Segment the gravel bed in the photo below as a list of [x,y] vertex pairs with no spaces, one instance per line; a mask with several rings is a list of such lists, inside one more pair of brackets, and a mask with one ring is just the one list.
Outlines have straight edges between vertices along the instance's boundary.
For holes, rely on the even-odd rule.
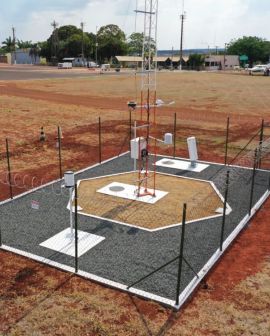
[[[181,225],[154,232],[148,232],[139,228],[130,227],[107,221],[79,215],[78,222],[80,230],[95,234],[107,238],[79,258],[79,269],[125,285],[129,285],[179,255],[179,248],[181,233]],[[69,212],[66,207],[68,202],[68,191],[61,187],[62,181],[33,192],[0,206],[2,240],[3,244],[70,266],[74,266],[74,258],[61,253],[50,250],[39,245],[42,242],[63,230],[69,226]],[[203,267],[219,246],[222,218],[218,217],[186,224],[184,255],[196,273]],[[252,172],[248,169],[230,167],[231,180],[228,197],[228,202],[233,211],[226,218],[224,237],[226,239],[247,213],[249,208]],[[178,262],[176,261],[135,286],[137,288],[170,299],[175,300]],[[159,167],[157,171],[176,175],[201,179],[214,182],[220,193],[224,195],[224,183],[228,167],[212,164],[200,173],[196,173]],[[124,172],[133,170],[133,163],[128,154],[83,172],[76,175],[76,180]],[[267,190],[269,182],[269,172],[257,171],[252,205],[260,199]],[[193,272],[184,262],[181,283],[181,291],[185,288],[194,276]],[[31,209],[32,200],[39,202],[40,206],[39,210]],[[178,211],[182,211],[180,205]]]

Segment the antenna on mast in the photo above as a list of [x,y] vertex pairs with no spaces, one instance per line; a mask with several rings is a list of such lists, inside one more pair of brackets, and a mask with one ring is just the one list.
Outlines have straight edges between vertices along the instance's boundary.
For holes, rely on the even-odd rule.
[[51,23],[51,25],[53,28],[52,38],[51,43],[51,59],[53,64],[56,64],[57,62],[58,56],[57,58],[59,43],[58,35],[58,31],[57,29],[59,25],[55,20]]
[[185,0],[182,0],[182,14],[180,16],[181,27],[180,40],[180,53],[179,68],[180,72],[182,70],[183,60],[183,46],[184,28],[184,21],[186,17],[186,14],[184,10]]

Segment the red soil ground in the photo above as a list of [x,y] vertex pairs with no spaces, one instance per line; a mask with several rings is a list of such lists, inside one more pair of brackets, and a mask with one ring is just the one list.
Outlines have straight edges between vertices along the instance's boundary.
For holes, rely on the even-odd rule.
[[[147,323],[161,314],[164,324],[160,326],[158,335],[177,335],[181,335],[181,328],[188,320],[197,319],[190,313],[195,311],[198,316],[205,299],[233,304],[239,302],[244,294],[235,292],[234,288],[244,280],[262,270],[263,264],[270,254],[270,199],[252,221],[251,225],[240,235],[229,250],[208,277],[209,290],[200,289],[191,302],[181,313],[175,314],[147,301],[141,300],[113,290],[105,289],[101,286],[73,278],[71,284],[88,289],[85,291],[94,291],[105,292],[111,300],[121,298],[125,307],[134,314],[134,308]],[[191,134],[205,136],[209,140],[200,142],[200,156],[202,160],[222,162],[224,154],[225,124],[228,113],[215,112],[215,103],[210,103],[204,107],[207,112],[207,119],[203,119],[198,111],[191,107],[174,109],[180,116],[177,131],[183,138]],[[15,83],[5,83],[1,88],[1,94],[5,95],[30,98],[36,100],[55,102],[55,103],[88,106],[107,109],[121,110],[126,103],[126,98],[115,98],[105,99],[101,97],[85,96],[68,96],[63,94],[18,88]],[[97,144],[92,146],[74,141],[74,136],[81,134],[90,135],[97,135],[97,124],[82,126],[65,131],[63,146],[64,153],[71,150],[79,154],[68,160],[67,156],[63,158],[63,172],[65,166],[72,167],[76,170],[98,162],[99,153]],[[54,159],[48,157],[48,163],[34,168],[29,167],[23,171],[14,169],[12,173],[12,180],[17,174],[17,184],[14,188],[14,194],[20,193],[42,183],[58,178],[59,172],[57,157],[57,150]],[[128,122],[123,122],[123,128],[119,128],[119,122],[108,120],[103,124],[102,160],[104,160],[128,149]],[[257,116],[242,115],[240,116],[232,116],[232,127],[230,137],[230,142],[245,141],[260,128],[260,121]],[[0,320],[0,331],[11,327],[11,323],[19,319],[23,313],[13,307],[12,313],[8,312]],[[68,276],[64,273],[42,266],[44,276],[51,275],[60,280]],[[17,145],[11,152],[11,160],[18,158],[24,159],[25,147]],[[17,284],[16,291],[27,296],[28,281],[23,281]],[[0,199],[6,199],[9,195],[9,186],[1,184]],[[13,261],[19,271],[23,258],[9,255],[9,264]],[[254,303],[250,297],[246,297],[244,309],[252,311]],[[187,156],[185,148],[180,142],[177,147],[177,156]],[[217,123],[208,128],[199,127],[196,122],[200,123],[200,119],[205,122],[209,121]],[[46,144],[48,149],[55,148],[55,139],[53,135],[47,134],[50,139]],[[195,332],[190,335],[223,335],[222,332]],[[118,320],[119,328],[123,325],[128,323],[128,317],[121,315]],[[31,145],[38,152],[46,151],[38,141]],[[181,124],[181,120],[194,120],[193,126],[186,126]],[[114,141],[108,140],[105,135],[109,132],[117,134]],[[34,262],[26,260],[22,262],[28,267],[38,267]],[[7,181],[6,173],[1,172],[0,181]],[[166,116],[172,119],[169,123],[172,128],[173,113],[168,112]],[[167,131],[168,126],[160,125],[160,133]],[[163,150],[164,154],[172,155],[172,148]],[[0,159],[5,160],[5,152],[2,148]],[[63,294],[71,289],[64,285],[62,289]],[[1,258],[6,256],[6,253],[0,252]],[[36,176],[33,185],[31,176]],[[0,285],[8,281],[5,277]],[[255,282],[254,287],[258,291],[258,286]],[[151,335],[154,333],[148,332],[144,335]],[[5,297],[3,302],[10,299]],[[8,315],[13,315],[12,320]],[[233,157],[233,149],[230,156]],[[163,110],[162,116],[166,115]],[[241,123],[236,122],[241,119]],[[29,178],[25,178],[28,174]]]
[[[265,302],[263,309],[258,303],[260,290],[265,291],[255,279],[251,281],[251,287],[252,295],[236,288],[242,281],[262,271],[264,263],[270,255],[270,220],[265,218],[270,209],[270,199],[237,239],[219,263],[207,278],[208,289],[199,288],[191,300],[180,312],[174,312],[169,309],[165,309],[154,303],[92,283],[71,275],[6,252],[0,251],[0,257],[2,261],[0,268],[0,294],[1,300],[0,331],[5,335],[23,335],[33,331],[41,335],[53,334],[58,335],[89,335],[94,336],[113,335],[125,336],[144,335],[175,336],[182,335],[189,336],[258,335],[267,336],[270,326],[266,319],[264,328],[244,319],[257,314],[266,314],[270,309],[270,303]],[[208,315],[209,305],[214,307],[215,311],[210,312],[212,316]],[[235,306],[237,311],[229,311]],[[68,321],[63,317],[68,315]],[[217,321],[216,315],[220,316]]]

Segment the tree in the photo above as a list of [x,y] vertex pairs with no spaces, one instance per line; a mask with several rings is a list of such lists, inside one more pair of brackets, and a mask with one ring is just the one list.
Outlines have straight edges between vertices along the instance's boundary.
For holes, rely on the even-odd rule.
[[[142,33],[133,33],[129,36],[128,41],[128,53],[131,55],[142,55],[143,44],[144,40],[144,34]],[[155,41],[151,38],[150,49],[153,51],[155,51],[156,47]],[[148,54],[148,43],[146,40],[145,53]]]
[[257,62],[261,62],[265,63],[269,60],[270,52],[270,42],[258,37],[246,36],[243,37],[232,41],[231,41],[228,46],[227,50],[227,54],[232,55],[247,55],[249,59],[250,67],[253,63]]
[[143,33],[133,33],[129,36],[128,41],[128,53],[131,55],[142,55],[143,43],[144,38]]
[[58,37],[60,41],[65,41],[69,39],[72,36],[76,34],[80,35],[81,33],[81,29],[76,27],[77,26],[71,25],[64,25],[66,26],[62,26],[57,29],[58,31]]
[[33,45],[32,41],[27,41],[19,40],[18,38],[17,43],[17,45],[19,49],[27,49],[32,47]]
[[[71,36],[67,39],[65,43],[65,47],[63,51],[64,53],[63,57],[68,57],[68,56],[72,57],[76,57],[81,56],[82,52],[82,33],[78,34],[75,34]],[[90,41],[89,37],[85,34],[84,35],[84,56],[89,57],[92,50]]]
[[89,40],[88,50],[87,51],[87,46],[85,46],[85,52],[87,56],[93,59],[95,58],[95,52],[96,38],[96,34],[92,33],[85,32],[85,37],[86,35]]
[[105,59],[109,60],[113,57],[117,55],[122,55],[126,53],[127,49],[126,37],[124,32],[116,25],[110,24],[111,25],[107,25],[100,28],[97,34],[97,38],[99,45],[99,54],[100,58],[104,61]]
[[32,64],[33,62],[35,65],[37,58],[38,56],[39,58],[40,52],[40,47],[38,43],[34,44],[33,43],[29,51],[29,56],[30,56],[32,60]]
[[41,56],[47,59],[48,60],[50,60],[51,56],[51,48],[50,44],[47,39],[47,41],[41,42],[39,42],[40,52],[39,51],[40,56]]
[[[68,26],[63,26],[56,29],[55,34],[57,34],[57,42],[58,40],[57,46],[56,55],[59,60],[66,57],[80,57],[82,54],[82,30],[72,25],[66,25]],[[88,58],[93,55],[93,50],[95,35],[90,33],[83,33],[84,47],[84,56]],[[52,60],[52,53],[54,48],[52,48],[53,40],[53,32],[48,40],[40,45],[41,47],[40,55],[44,57],[49,60]]]
[[14,51],[14,43],[13,39],[9,36],[10,37],[6,38],[6,40],[2,42],[3,50],[6,54],[7,53]]
[[191,69],[196,70],[200,70],[201,67],[204,63],[204,58],[205,56],[201,54],[190,54],[189,57],[188,63],[191,68]]

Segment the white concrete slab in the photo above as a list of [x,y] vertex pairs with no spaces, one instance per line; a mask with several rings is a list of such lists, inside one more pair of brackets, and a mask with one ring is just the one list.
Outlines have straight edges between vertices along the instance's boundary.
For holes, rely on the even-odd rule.
[[176,169],[190,171],[196,172],[200,172],[210,166],[207,164],[197,163],[195,167],[192,167],[190,162],[188,161],[171,159],[169,158],[164,158],[156,162],[156,166],[160,166],[163,167]]
[[[227,203],[226,210],[225,214],[228,215],[232,212],[232,209]],[[219,207],[221,208],[218,208],[214,211],[219,214],[223,214],[223,210],[224,212],[223,208]]]
[[[112,196],[143,202],[151,204],[154,204],[168,194],[168,192],[166,192],[158,190],[155,191],[155,197],[151,195],[142,196],[138,197],[137,194],[138,186],[131,185],[118,182],[113,182],[108,185],[105,186],[97,191],[97,192]],[[149,192],[152,193],[154,189],[148,189]],[[141,187],[141,192],[143,192],[145,188]]]
[[[69,227],[63,231],[57,234],[40,244],[40,246],[59,252],[75,257],[75,239],[71,237],[71,231]],[[105,237],[99,236],[93,234],[87,233],[89,232],[78,231],[78,257],[82,256],[85,253],[91,249],[105,239]],[[74,229],[73,232],[74,234]]]

